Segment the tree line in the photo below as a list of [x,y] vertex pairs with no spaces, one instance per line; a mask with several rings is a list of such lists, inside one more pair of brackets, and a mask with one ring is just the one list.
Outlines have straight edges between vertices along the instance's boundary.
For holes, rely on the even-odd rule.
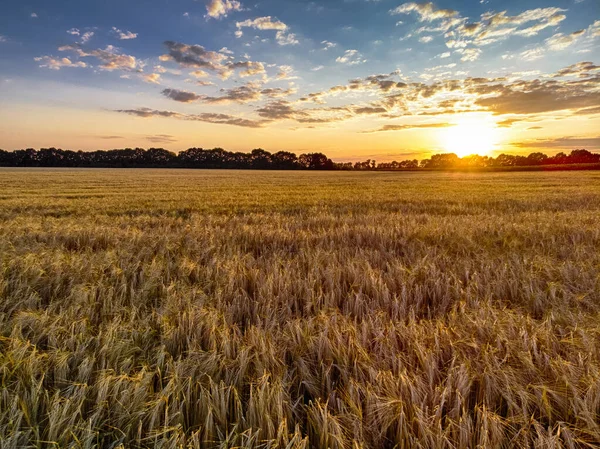
[[189,168],[222,169],[333,170],[407,170],[430,169],[451,169],[462,168],[471,169],[505,167],[521,167],[551,165],[596,164],[600,163],[600,153],[593,153],[584,149],[576,149],[567,154],[562,152],[552,156],[539,152],[532,153],[527,156],[501,154],[496,157],[473,155],[460,158],[454,153],[438,154],[420,161],[416,159],[378,163],[374,160],[369,159],[359,162],[334,162],[323,153],[308,153],[298,156],[292,152],[282,151],[271,153],[262,149],[255,149],[248,153],[227,151],[221,148],[210,149],[192,148],[176,153],[160,148],[151,148],[147,150],[141,148],[88,151],[77,151],[48,148],[37,150],[31,148],[12,151],[0,150],[0,166],[9,167],[65,167],[128,168]]

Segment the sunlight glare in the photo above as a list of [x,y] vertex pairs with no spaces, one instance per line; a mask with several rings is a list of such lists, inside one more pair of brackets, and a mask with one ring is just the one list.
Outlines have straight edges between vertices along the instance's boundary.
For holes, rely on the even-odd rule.
[[457,154],[460,158],[472,154],[485,155],[489,155],[495,148],[498,143],[499,137],[499,130],[495,125],[494,121],[479,117],[460,118],[455,126],[445,128],[442,132],[441,140],[446,151]]

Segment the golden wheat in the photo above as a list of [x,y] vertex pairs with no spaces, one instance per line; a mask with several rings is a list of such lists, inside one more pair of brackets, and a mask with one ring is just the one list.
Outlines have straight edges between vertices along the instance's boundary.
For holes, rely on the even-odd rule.
[[153,170],[71,170],[1,169],[0,178],[0,447],[141,448],[488,448],[505,447],[580,448],[600,446],[600,173],[590,172],[516,173],[349,173]]

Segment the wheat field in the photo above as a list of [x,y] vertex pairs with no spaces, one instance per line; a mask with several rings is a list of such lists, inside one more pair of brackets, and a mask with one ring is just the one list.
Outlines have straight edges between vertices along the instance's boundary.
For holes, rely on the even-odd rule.
[[0,169],[0,448],[350,448],[588,448],[600,446],[600,172],[504,173],[266,172],[250,171]]

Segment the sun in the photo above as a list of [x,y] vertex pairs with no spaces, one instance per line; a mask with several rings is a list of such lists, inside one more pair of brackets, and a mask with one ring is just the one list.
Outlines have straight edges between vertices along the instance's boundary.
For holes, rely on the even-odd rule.
[[460,158],[471,154],[488,155],[493,151],[498,143],[499,137],[499,131],[494,121],[480,117],[470,117],[468,118],[461,118],[457,121],[456,125],[443,129],[441,137],[442,144],[446,151],[457,154]]

